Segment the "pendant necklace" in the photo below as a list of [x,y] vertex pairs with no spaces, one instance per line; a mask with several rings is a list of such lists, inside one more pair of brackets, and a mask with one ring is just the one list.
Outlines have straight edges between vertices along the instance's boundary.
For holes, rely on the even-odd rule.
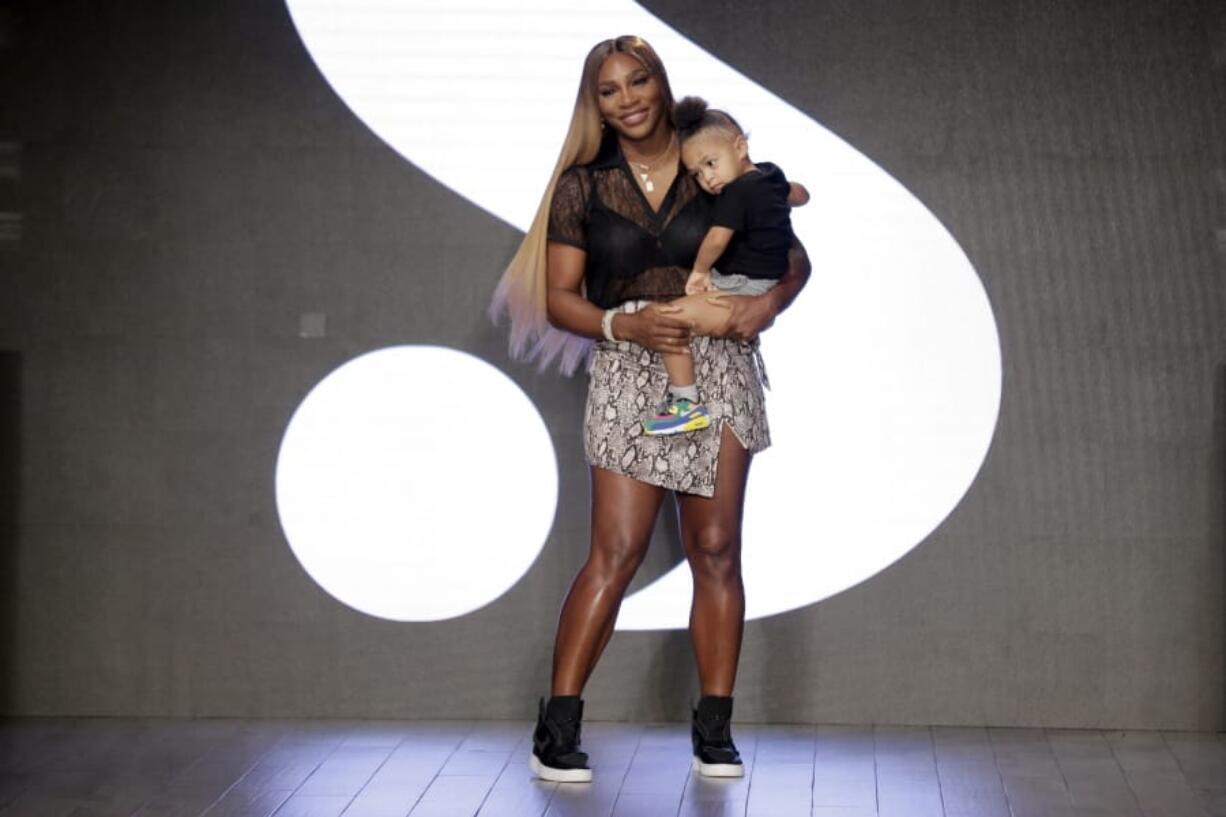
[[655,188],[652,180],[649,175],[653,173],[660,161],[668,155],[672,151],[674,135],[666,147],[651,163],[647,164],[631,160],[631,164],[638,168],[637,174],[641,180],[645,191],[649,193],[654,192]]

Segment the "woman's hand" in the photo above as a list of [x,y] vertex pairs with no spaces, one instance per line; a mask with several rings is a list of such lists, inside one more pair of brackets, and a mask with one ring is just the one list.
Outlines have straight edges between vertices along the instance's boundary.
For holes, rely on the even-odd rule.
[[713,293],[706,298],[708,302],[728,309],[730,312],[725,331],[719,337],[751,342],[759,333],[771,326],[777,314],[777,310],[774,299],[769,297],[770,293],[756,296],[732,295],[725,293]]
[[618,338],[632,341],[650,349],[663,353],[690,354],[690,342],[691,329],[688,323],[675,316],[681,309],[669,305],[652,303],[633,313],[621,313],[615,317],[614,335]]
[[719,336],[748,342],[773,324],[775,317],[788,307],[807,282],[811,271],[810,262],[802,244],[793,235],[793,242],[788,254],[788,268],[778,285],[759,296],[742,296],[714,293],[707,296],[708,303],[721,305],[730,310],[730,316],[724,332]]

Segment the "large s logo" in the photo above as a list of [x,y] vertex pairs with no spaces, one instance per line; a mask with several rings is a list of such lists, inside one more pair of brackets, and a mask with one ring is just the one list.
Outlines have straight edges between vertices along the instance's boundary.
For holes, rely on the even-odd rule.
[[[733,113],[749,131],[753,157],[776,162],[813,192],[811,205],[794,212],[793,223],[813,259],[814,278],[792,309],[764,337],[764,353],[774,387],[768,398],[775,447],[755,461],[746,510],[744,564],[749,619],[809,605],[864,580],[904,555],[934,529],[960,501],[984,460],[998,415],[1001,379],[999,342],[989,303],[970,263],[952,236],[922,204],[882,169],[801,112],[705,52],[628,0],[513,3],[481,2],[424,3],[377,0],[288,0],[294,22],[324,76],[363,122],[403,156],[471,202],[523,230],[533,212],[569,119],[582,57],[594,42],[622,33],[640,33],[662,54],[677,94],[697,93]],[[375,609],[363,602],[363,582],[426,599],[466,586],[462,563],[490,561],[500,542],[441,527],[428,534],[408,525],[380,539],[415,552],[441,548],[465,554],[454,569],[417,574],[404,566],[422,561],[371,553],[339,593],[299,549],[302,512],[319,498],[286,486],[302,480],[300,447],[311,443],[290,426],[278,470],[278,505],[288,538],[310,573],[343,602],[389,618],[421,620],[461,614],[441,601],[425,610]],[[622,630],[686,627],[690,600],[689,571],[682,565],[625,600],[617,624]],[[466,610],[491,602],[517,580],[546,539],[539,520],[552,514],[554,495],[542,496],[521,518],[502,519],[503,530],[522,529],[531,540],[526,553],[470,596]],[[353,495],[351,507],[335,499],[336,539],[314,545],[334,554],[346,545],[344,519],[355,519],[369,499]],[[361,469],[395,476],[404,448],[371,446]],[[521,439],[540,439],[536,412],[517,413]],[[374,438],[404,439],[394,416],[383,427],[363,419]],[[478,465],[486,455],[459,444],[446,455]],[[458,493],[456,519],[480,506]],[[341,412],[330,421],[351,428],[355,418]],[[327,425],[316,425],[315,439],[328,437]],[[419,501],[405,492],[385,501]],[[491,259],[490,282],[504,259]],[[311,412],[314,391],[298,412]]]

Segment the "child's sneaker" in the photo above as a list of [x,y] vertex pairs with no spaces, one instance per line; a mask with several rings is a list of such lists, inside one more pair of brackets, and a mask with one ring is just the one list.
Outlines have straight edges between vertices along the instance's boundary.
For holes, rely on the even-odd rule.
[[701,403],[695,403],[685,398],[675,398],[667,401],[662,407],[660,412],[653,417],[643,420],[644,433],[652,437],[699,430],[710,426],[710,418],[706,409]]

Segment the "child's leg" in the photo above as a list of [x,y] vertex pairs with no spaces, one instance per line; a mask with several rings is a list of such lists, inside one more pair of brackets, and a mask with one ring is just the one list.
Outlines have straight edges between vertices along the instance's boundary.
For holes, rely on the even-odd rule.
[[697,391],[695,383],[695,375],[692,356],[685,354],[667,352],[662,354],[663,363],[668,376],[670,394],[679,397],[686,397],[693,402],[697,402]]
[[710,418],[706,408],[700,403],[692,357],[687,354],[661,353],[668,377],[667,397],[657,413],[643,418],[642,423],[644,433],[649,436],[664,435],[698,430],[710,426]]
[[[668,305],[682,309],[673,316],[692,324],[694,333],[700,335],[718,334],[722,331],[728,319],[729,312],[727,308],[714,305],[707,301],[707,293],[699,293],[672,300]],[[669,392],[671,398],[685,398],[695,403],[699,402],[692,357],[688,355],[663,352],[662,357],[669,379]]]
[[[642,421],[644,433],[649,436],[679,433],[698,430],[709,427],[710,417],[706,409],[701,403],[696,383],[694,364],[689,354],[662,353],[662,359],[669,379],[667,400],[658,413]],[[683,320],[693,322],[697,331],[700,322],[693,316],[700,310],[687,308],[684,312],[671,314]],[[706,296],[689,296],[670,302],[670,306],[681,306],[691,299],[698,300]],[[702,325],[709,326],[711,321],[705,320]]]
[[[694,334],[703,336],[718,335],[725,331],[730,315],[730,308],[713,304],[708,301],[709,293],[699,293],[682,297],[669,302],[669,306],[682,309],[672,316],[691,324]],[[690,367],[692,379],[692,361]]]

